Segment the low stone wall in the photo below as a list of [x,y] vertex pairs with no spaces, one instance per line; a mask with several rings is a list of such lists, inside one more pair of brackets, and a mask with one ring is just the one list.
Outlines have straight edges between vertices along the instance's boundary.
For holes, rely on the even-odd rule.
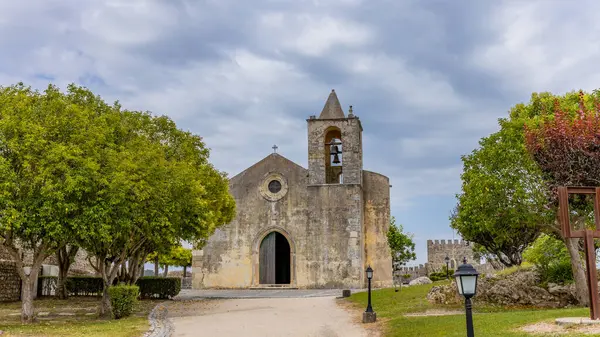
[[[509,275],[498,277],[485,277],[480,279],[477,286],[477,294],[474,298],[475,302],[480,301],[497,305],[512,305],[542,307],[559,308],[577,304],[574,285],[558,285],[549,283],[547,286],[542,286],[539,275],[534,270],[522,270]],[[427,296],[428,302],[436,304],[456,304],[465,301],[458,294],[455,281],[451,285],[433,286]]]
[[13,262],[4,261],[0,261],[0,302],[15,301],[20,301],[21,285],[21,280],[18,274],[16,267]]

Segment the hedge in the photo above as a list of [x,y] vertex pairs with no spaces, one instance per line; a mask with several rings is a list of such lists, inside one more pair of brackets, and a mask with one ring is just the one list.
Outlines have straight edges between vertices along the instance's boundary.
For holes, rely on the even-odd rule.
[[[169,299],[179,294],[181,287],[181,279],[177,277],[149,277],[141,277],[136,283],[139,288],[140,294],[142,298],[150,298]],[[67,277],[65,282],[68,294],[71,296],[101,296],[103,289],[103,282],[101,277],[77,276]],[[38,281],[38,287],[37,292],[38,296],[51,296],[55,291],[57,283],[57,276],[39,276]],[[117,284],[118,280],[116,278],[113,285]]]
[[125,317],[127,317],[131,315],[137,302],[137,299],[139,295],[139,287],[134,285],[133,286],[125,285],[116,285],[108,288],[111,305],[112,314],[115,319],[119,319]]
[[140,289],[140,294],[142,298],[155,298],[164,299],[171,298],[179,294],[181,287],[181,278],[175,277],[160,277],[148,276],[139,278],[136,283]]
[[75,276],[66,278],[66,286],[67,290],[70,295],[81,296],[101,296],[103,289],[103,281],[101,277]]

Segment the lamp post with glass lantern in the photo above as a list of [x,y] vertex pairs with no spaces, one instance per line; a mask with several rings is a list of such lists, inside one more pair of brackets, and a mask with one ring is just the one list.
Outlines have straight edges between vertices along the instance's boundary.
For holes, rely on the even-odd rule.
[[447,254],[445,258],[446,266],[446,274],[448,280],[449,278],[449,262],[450,260],[448,255]]
[[472,265],[467,264],[466,257],[463,260],[463,264],[459,266],[454,274],[459,294],[465,298],[466,321],[467,333],[467,337],[474,337],[472,314],[472,309],[471,298],[476,295],[477,285],[478,273]]
[[368,304],[366,310],[363,314],[363,323],[371,323],[376,321],[376,313],[373,311],[371,303],[371,280],[373,276],[373,270],[369,265],[366,270],[366,274],[368,281]]

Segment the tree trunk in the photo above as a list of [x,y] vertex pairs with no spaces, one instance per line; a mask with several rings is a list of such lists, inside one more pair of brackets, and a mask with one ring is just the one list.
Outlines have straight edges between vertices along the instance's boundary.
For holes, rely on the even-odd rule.
[[581,259],[579,249],[579,238],[568,238],[564,240],[566,245],[570,256],[570,260],[572,268],[573,277],[575,282],[577,299],[578,299],[580,305],[588,306],[589,304],[587,282],[582,260]]
[[111,305],[109,296],[108,292],[108,288],[112,285],[112,282],[108,282],[105,280],[104,282],[102,298],[101,305],[100,316],[105,317],[106,317],[110,316],[111,312]]
[[109,294],[108,289],[112,286],[117,274],[121,267],[123,260],[119,259],[114,262],[105,260],[101,262],[101,271],[103,282],[103,291],[101,305],[100,315],[104,317],[110,317],[111,313],[111,307]]
[[55,294],[58,298],[63,300],[68,298],[68,293],[66,289],[66,280],[68,272],[68,269],[59,268],[59,272],[57,280],[56,290],[56,294]]
[[158,254],[154,259],[154,276],[159,276],[159,261]]
[[59,266],[59,273],[57,281],[56,296],[60,299],[67,299],[68,293],[66,287],[66,279],[68,275],[69,270],[80,247],[75,246],[67,247],[66,246],[61,248],[57,252],[57,258]]
[[164,273],[163,277],[167,277],[168,275],[168,267],[170,266],[166,265],[165,266]]
[[130,285],[135,285],[138,279],[143,275],[144,267],[144,263],[148,255],[139,250],[135,254],[130,257],[127,262],[127,266],[125,269],[125,264],[123,264],[123,281]]
[[186,278],[187,276],[187,266],[183,266],[183,278]]
[[21,321],[24,323],[32,323],[34,318],[33,292],[34,290],[35,278],[37,278],[37,272],[34,273],[32,268],[31,274],[23,280],[22,297],[22,304]]

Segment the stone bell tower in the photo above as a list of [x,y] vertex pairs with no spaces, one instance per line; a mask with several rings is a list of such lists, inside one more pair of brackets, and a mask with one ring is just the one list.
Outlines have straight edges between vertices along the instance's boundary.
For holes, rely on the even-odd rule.
[[309,185],[337,184],[352,185],[362,185],[362,128],[360,120],[353,115],[351,106],[347,117],[345,116],[335,91],[332,90],[319,117],[311,116],[308,120],[308,149]]

